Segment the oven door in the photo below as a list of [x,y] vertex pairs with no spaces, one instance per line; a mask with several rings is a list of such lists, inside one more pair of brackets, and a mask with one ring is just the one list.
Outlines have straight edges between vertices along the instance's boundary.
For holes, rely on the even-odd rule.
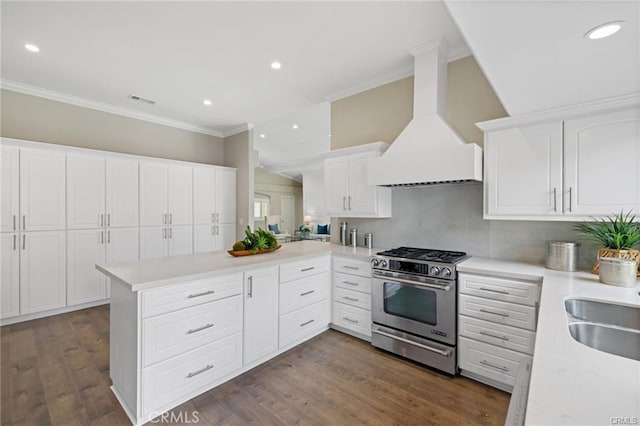
[[400,278],[377,275],[374,270],[372,282],[372,319],[375,323],[455,346],[456,338],[456,281],[444,283],[440,280],[433,279],[423,283]]

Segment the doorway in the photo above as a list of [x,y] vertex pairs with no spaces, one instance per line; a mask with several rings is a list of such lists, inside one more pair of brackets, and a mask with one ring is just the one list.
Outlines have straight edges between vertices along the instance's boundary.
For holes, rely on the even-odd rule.
[[282,232],[285,233],[293,234],[295,230],[294,218],[295,206],[295,200],[293,196],[283,195],[281,197],[281,220]]

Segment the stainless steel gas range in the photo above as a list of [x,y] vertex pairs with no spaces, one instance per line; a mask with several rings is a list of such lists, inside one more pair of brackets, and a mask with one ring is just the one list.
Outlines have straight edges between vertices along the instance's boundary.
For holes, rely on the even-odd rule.
[[456,374],[457,362],[456,344],[457,300],[457,277],[456,264],[466,258],[467,253],[403,247],[378,253],[372,260],[372,345],[452,374]]

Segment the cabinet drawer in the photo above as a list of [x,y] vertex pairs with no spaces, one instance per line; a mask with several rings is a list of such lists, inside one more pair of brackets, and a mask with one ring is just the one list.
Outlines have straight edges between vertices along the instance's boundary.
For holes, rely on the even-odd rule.
[[368,310],[371,310],[371,295],[365,294],[350,290],[337,287],[334,289],[334,293],[333,297],[334,301],[339,302],[353,306]]
[[534,331],[536,330],[536,308],[533,307],[498,301],[460,294],[459,297],[459,313],[465,315],[498,323],[522,328]]
[[333,272],[333,282],[334,286],[357,291],[369,294],[371,293],[371,277],[364,277],[337,272]]
[[369,260],[359,260],[348,258],[334,257],[333,264],[333,271],[340,272],[371,278],[371,266]]
[[459,273],[459,288],[461,293],[503,301],[510,302],[532,306],[536,306],[540,298],[540,285],[536,283],[474,275]]
[[343,327],[366,336],[371,337],[371,313],[370,311],[336,302],[333,302],[333,324]]
[[238,333],[175,357],[142,370],[142,407],[143,415],[166,407],[186,397],[193,396],[211,387],[216,381],[242,367],[242,334]]
[[531,331],[490,322],[460,315],[459,320],[459,335],[495,345],[501,347],[529,354],[533,354],[536,333]]
[[242,331],[242,296],[236,296],[229,298],[192,307],[157,316],[143,320],[142,335],[143,366],[147,366],[235,333]]
[[524,360],[532,360],[531,356],[517,352],[461,337],[459,340],[459,367],[463,370],[480,375],[510,386],[514,385],[515,379],[520,363]]
[[279,347],[283,348],[319,329],[327,327],[329,323],[329,312],[330,308],[328,298],[313,305],[298,310],[285,315],[280,316],[279,329]]
[[286,282],[314,275],[328,271],[330,267],[330,256],[323,256],[321,257],[311,258],[284,264],[280,266],[280,283]]
[[293,281],[285,283],[280,286],[280,297],[279,302],[280,308],[279,312],[282,315],[315,303],[328,297],[330,283],[329,282],[329,272],[307,278]]
[[242,273],[238,273],[223,276],[164,287],[160,289],[142,292],[142,316],[144,318],[177,310],[240,294],[242,293],[243,277]]

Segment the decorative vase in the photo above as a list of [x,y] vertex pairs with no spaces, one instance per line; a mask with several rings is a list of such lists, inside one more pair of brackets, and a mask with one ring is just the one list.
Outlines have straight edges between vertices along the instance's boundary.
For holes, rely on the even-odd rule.
[[640,276],[640,250],[632,249],[627,249],[619,250],[607,248],[602,248],[598,250],[598,255],[591,273],[595,274],[599,274],[599,258],[603,257],[607,257],[627,259],[634,260],[638,265],[638,271],[637,276]]

